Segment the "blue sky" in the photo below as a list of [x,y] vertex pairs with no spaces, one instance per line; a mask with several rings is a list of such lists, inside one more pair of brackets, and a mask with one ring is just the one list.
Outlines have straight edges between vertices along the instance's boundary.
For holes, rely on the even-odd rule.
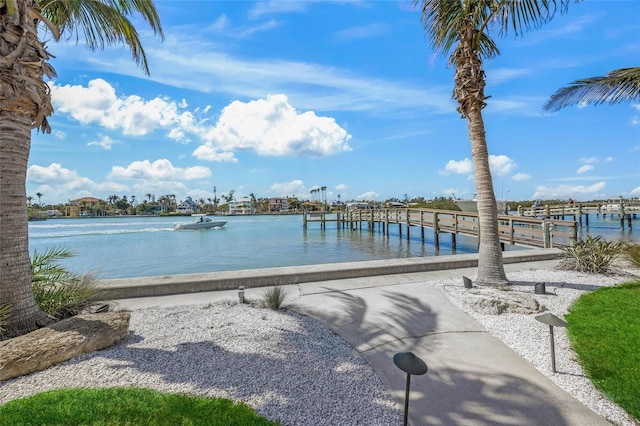
[[[434,55],[410,1],[161,1],[157,1],[166,40],[153,37],[144,25],[139,26],[152,72],[148,78],[135,64],[126,48],[112,48],[94,53],[74,43],[49,43],[58,77],[50,82],[55,112],[50,121],[53,132],[48,135],[34,132],[27,181],[27,196],[43,193],[42,203],[61,203],[87,195],[104,199],[113,194],[143,201],[147,194],[207,199],[234,190],[236,199],[253,193],[258,197],[295,196],[313,200],[310,190],[325,185],[328,200],[384,200],[390,198],[451,196],[472,197],[475,191],[466,121],[459,118],[451,98],[453,73],[445,58]],[[553,114],[542,114],[542,107],[553,91],[579,78],[602,75],[613,69],[640,65],[640,1],[588,1],[572,5],[567,15],[557,15],[549,25],[520,37],[509,34],[503,38],[493,30],[501,55],[485,62],[488,102],[484,115],[496,197],[511,200],[560,198],[582,200],[640,196],[640,103],[565,109]]]

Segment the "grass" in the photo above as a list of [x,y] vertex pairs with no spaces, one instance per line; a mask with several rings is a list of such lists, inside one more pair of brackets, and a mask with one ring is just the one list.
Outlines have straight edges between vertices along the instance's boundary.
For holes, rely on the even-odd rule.
[[252,409],[244,404],[221,398],[207,398],[165,393],[153,390],[136,388],[113,388],[99,389],[83,388],[81,389],[66,389],[44,392],[27,398],[11,401],[0,407],[0,425],[25,425],[47,425],[51,426],[76,425],[170,425],[253,426],[272,425],[276,424],[260,416]]
[[566,316],[568,335],[582,365],[596,387],[633,417],[640,420],[640,343],[640,280],[611,287],[605,287],[580,297],[573,306],[570,313]]

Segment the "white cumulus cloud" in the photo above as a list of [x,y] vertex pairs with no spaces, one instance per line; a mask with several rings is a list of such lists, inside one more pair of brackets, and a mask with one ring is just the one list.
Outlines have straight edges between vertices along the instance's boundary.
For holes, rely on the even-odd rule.
[[136,179],[169,180],[191,180],[205,178],[211,176],[211,169],[201,166],[196,166],[185,168],[181,168],[175,167],[168,159],[158,159],[152,163],[148,160],[138,161],[134,161],[126,167],[117,166],[113,166],[109,176],[110,178],[121,179]]
[[583,198],[589,198],[595,194],[597,194],[605,188],[606,184],[605,182],[599,182],[589,186],[579,185],[560,185],[551,187],[547,186],[538,186],[533,194],[532,198],[537,199],[563,199],[573,197],[579,194]]
[[[512,172],[517,166],[514,160],[504,155],[489,155],[489,162],[491,171],[493,176],[503,176]],[[448,161],[444,169],[439,172],[441,175],[460,174],[473,174],[474,170],[472,159],[466,158],[460,161],[452,160]]]
[[224,108],[215,126],[202,136],[206,142],[194,151],[193,155],[199,159],[217,161],[230,159],[229,153],[235,150],[250,150],[260,155],[281,156],[305,156],[316,157],[330,155],[351,150],[348,144],[351,136],[331,118],[318,116],[313,111],[299,112],[288,103],[288,98],[282,94],[244,103],[236,100]]
[[594,167],[593,166],[589,164],[586,164],[582,166],[578,168],[579,169],[575,172],[578,174],[581,174],[589,171],[594,169]]

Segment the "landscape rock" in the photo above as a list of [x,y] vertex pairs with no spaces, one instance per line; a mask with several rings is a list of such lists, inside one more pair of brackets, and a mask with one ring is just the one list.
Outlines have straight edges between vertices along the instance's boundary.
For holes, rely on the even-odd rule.
[[18,376],[45,369],[55,364],[63,362],[82,354],[103,349],[121,341],[128,334],[130,314],[123,312],[106,312],[102,313],[83,314],[62,320],[47,327],[42,328],[22,336],[0,342],[0,381],[7,380]]
[[474,288],[466,291],[461,300],[479,314],[498,315],[505,313],[534,314],[546,310],[545,306],[541,304],[534,298],[532,294],[513,291],[508,291],[491,288]]

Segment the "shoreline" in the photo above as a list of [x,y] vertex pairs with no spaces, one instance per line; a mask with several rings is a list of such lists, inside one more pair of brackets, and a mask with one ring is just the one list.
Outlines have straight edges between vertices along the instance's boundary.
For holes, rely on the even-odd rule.
[[[105,299],[125,299],[139,297],[150,297],[189,293],[237,289],[241,286],[247,288],[297,284],[355,278],[448,270],[476,267],[478,262],[478,253],[463,254],[336,263],[283,267],[277,267],[203,273],[169,275],[133,278],[122,278],[98,280],[99,297]],[[503,252],[503,261],[505,265],[516,263],[555,260],[559,258],[562,252],[558,249],[524,249]]]

